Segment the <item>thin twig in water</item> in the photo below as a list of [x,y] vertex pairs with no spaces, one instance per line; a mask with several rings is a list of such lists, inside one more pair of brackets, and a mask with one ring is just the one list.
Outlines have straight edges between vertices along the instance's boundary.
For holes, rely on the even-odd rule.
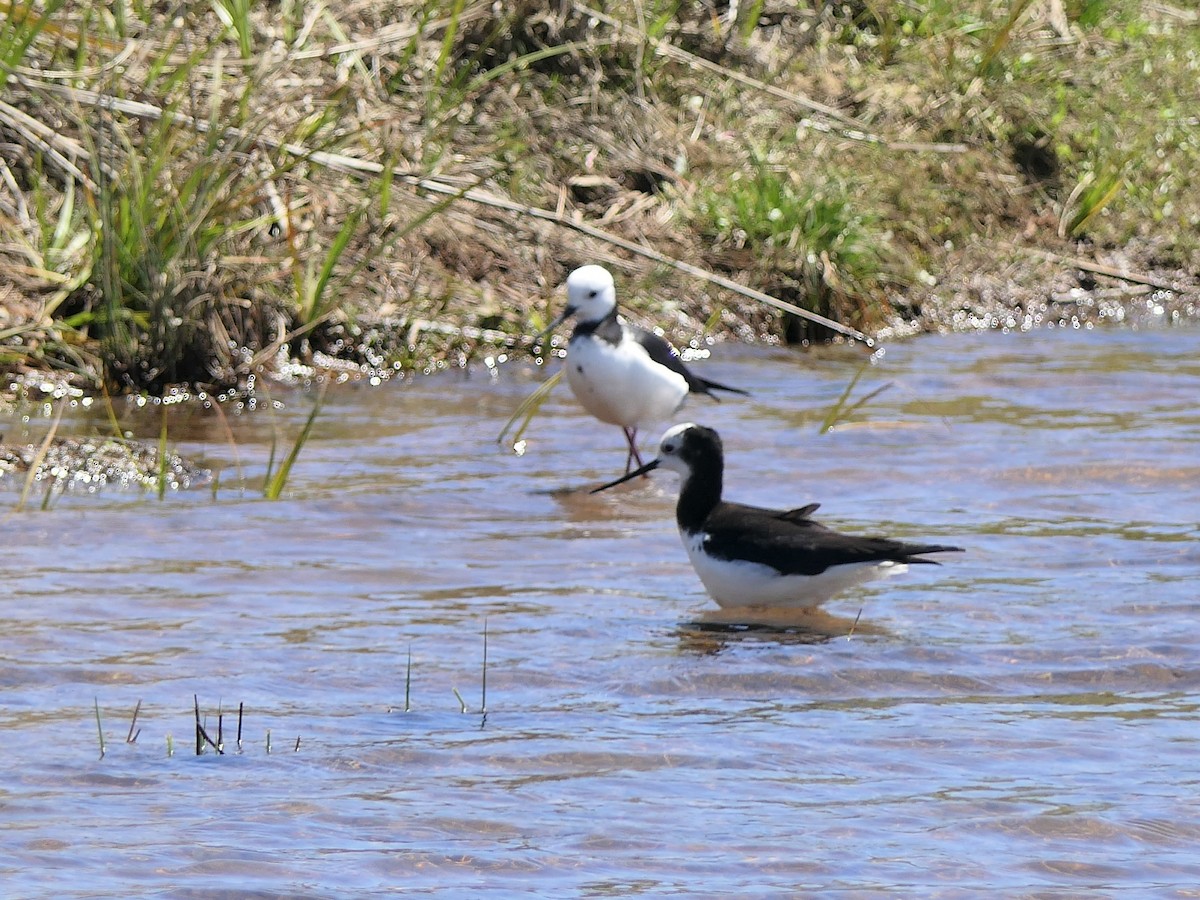
[[467,711],[467,707],[465,702],[463,698],[457,688],[452,688],[453,693],[460,704],[460,712],[465,714]]
[[104,758],[106,750],[104,737],[102,728],[101,719],[98,703],[98,696],[94,700],[94,706],[98,735],[100,751],[100,759]]
[[140,733],[140,728],[135,732],[135,728],[142,701],[139,699],[136,704],[127,736],[126,743],[135,743]]
[[210,746],[220,755],[224,755],[223,749],[215,742],[211,738],[201,723],[198,701],[198,696],[194,695],[195,724],[196,728],[196,756],[202,755],[205,742]]
[[862,614],[862,608],[860,608],[851,627],[846,636],[848,641],[852,637],[859,622]]
[[408,648],[406,671],[404,712],[408,712],[411,710],[410,701],[411,674],[412,670],[412,653],[410,644]]
[[244,703],[240,702],[238,709],[238,715],[237,728],[236,743],[239,753],[242,749],[242,731],[244,707]]
[[484,620],[483,641],[483,654],[481,680],[481,704],[480,711],[486,714],[487,706],[487,674],[488,652],[488,621],[486,616]]
[[294,748],[294,753],[299,751],[301,739],[300,736],[297,736]]

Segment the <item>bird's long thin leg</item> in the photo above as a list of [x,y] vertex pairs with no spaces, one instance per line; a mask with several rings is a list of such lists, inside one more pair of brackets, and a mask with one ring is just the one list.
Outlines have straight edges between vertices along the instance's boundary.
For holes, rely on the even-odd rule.
[[626,471],[627,475],[632,469],[632,463],[635,459],[639,468],[644,464],[636,445],[637,427],[624,426],[623,429],[629,448],[629,452],[627,456]]

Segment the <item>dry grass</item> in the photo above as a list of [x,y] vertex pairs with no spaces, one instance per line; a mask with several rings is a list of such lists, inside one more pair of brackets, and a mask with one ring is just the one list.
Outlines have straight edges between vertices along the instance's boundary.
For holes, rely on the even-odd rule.
[[869,333],[894,319],[961,303],[957,274],[969,260],[973,276],[1008,278],[1024,247],[1090,258],[1110,249],[1145,248],[1124,264],[1153,266],[1191,284],[1199,267],[1200,200],[1187,184],[1200,159],[1193,103],[1200,42],[1190,11],[1131,0],[863,0],[837,5],[761,3],[711,7],[656,1],[609,14],[582,3],[367,0],[329,7],[299,0],[104,4],[4,2],[0,37],[0,365],[10,371],[56,367],[91,387],[161,393],[174,383],[223,390],[240,386],[281,354],[304,359],[323,352],[381,369],[461,364],[482,345],[519,342],[571,267],[590,260],[616,266],[632,313],[671,323],[675,338],[697,339],[714,308],[723,308],[717,330],[743,338],[823,338],[830,332],[728,289],[731,281]]

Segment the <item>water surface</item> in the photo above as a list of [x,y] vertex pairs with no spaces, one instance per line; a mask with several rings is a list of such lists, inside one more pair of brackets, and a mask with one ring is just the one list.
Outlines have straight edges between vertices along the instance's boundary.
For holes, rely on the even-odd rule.
[[[217,484],[157,498],[132,492],[77,493],[6,517],[0,614],[0,710],[6,769],[0,783],[0,872],[6,896],[293,895],[436,893],[464,896],[766,894],[1088,896],[1192,896],[1200,878],[1196,709],[1200,701],[1200,455],[1200,365],[1195,328],[930,337],[888,347],[854,392],[892,385],[827,434],[819,426],[863,359],[846,351],[811,354],[720,346],[697,367],[753,393],[749,400],[691,401],[683,417],[717,427],[726,441],[728,496],[767,506],[822,502],[820,517],[839,528],[961,544],[967,551],[829,602],[824,640],[796,630],[719,629],[671,522],[676,477],[669,474],[594,497],[580,491],[619,474],[624,460],[620,431],[587,418],[562,385],[530,428],[522,457],[495,443],[504,419],[546,373],[519,363],[386,385],[335,385],[279,503],[260,497],[273,433],[284,448],[309,413],[311,395],[276,388],[285,408],[219,416],[194,408],[172,413],[172,440],[220,472]],[[214,733],[220,706],[227,755],[194,755],[193,696]],[[158,413],[125,423],[153,441]],[[485,622],[487,631],[486,716],[480,713]],[[93,704],[98,703],[107,742],[101,760]],[[234,737],[237,704],[245,707],[241,753]],[[136,743],[125,735],[139,700]]]

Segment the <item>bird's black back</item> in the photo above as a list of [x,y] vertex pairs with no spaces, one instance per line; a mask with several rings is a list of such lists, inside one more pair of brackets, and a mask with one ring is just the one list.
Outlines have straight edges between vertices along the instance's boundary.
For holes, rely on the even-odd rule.
[[706,551],[719,558],[751,561],[767,565],[785,575],[816,575],[833,566],[857,563],[883,562],[936,564],[934,560],[921,558],[924,554],[957,551],[963,548],[944,545],[908,543],[884,537],[850,535],[830,529],[796,510],[780,511],[721,501],[710,513],[703,523]]

